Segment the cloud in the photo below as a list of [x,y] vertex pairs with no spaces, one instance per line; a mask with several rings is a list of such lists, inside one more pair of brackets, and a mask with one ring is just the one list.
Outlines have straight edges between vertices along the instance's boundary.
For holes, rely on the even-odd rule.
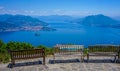
[[0,6],[0,9],[4,9],[4,7],[2,6]]
[[63,10],[59,9],[55,9],[55,10],[52,11],[54,12],[61,12]]
[[64,10],[60,9],[48,10],[19,10],[7,9],[2,6],[0,6],[0,14],[17,14],[30,15],[65,15],[78,16],[82,16],[92,14],[92,12],[85,11],[75,10]]
[[30,12],[31,14],[35,12],[31,10]]
[[23,12],[23,13],[30,14],[34,14],[36,12],[32,10],[26,10],[24,11]]
[[53,14],[64,15],[80,15],[81,13],[81,11],[75,10],[63,10],[57,9],[50,12],[53,12]]

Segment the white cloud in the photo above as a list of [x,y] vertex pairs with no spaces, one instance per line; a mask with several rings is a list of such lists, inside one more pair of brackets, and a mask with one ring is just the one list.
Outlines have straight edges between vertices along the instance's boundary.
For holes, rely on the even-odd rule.
[[55,10],[52,11],[54,12],[61,12],[63,10],[59,9],[55,9]]
[[27,13],[30,11],[26,10],[23,12]]
[[0,6],[0,9],[4,9],[4,7],[2,6]]
[[14,10],[8,10],[8,12],[12,13],[16,13],[18,11]]
[[33,14],[36,12],[32,10],[26,10],[22,12],[26,14],[28,15]]
[[49,10],[35,10],[37,11],[31,10],[19,10],[5,9],[4,7],[0,6],[0,14],[16,14],[29,15],[46,15],[44,16],[49,15],[65,15],[78,16],[82,16],[91,14],[92,12],[91,13],[87,11],[73,10],[63,10],[59,9]]
[[31,10],[30,12],[31,14],[35,12]]
[[81,15],[81,11],[73,10],[62,10],[59,9],[51,11],[53,14],[64,15]]

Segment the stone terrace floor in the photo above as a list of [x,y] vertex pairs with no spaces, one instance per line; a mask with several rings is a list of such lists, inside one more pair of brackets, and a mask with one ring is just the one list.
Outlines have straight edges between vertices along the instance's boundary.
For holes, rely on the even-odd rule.
[[[0,64],[0,71],[120,71],[120,63],[115,63],[111,62],[112,59],[113,61],[114,57],[90,57],[90,60],[88,64],[85,60],[85,62],[81,63],[79,59],[79,57],[70,57],[72,56],[66,57],[56,57],[56,62],[57,63],[53,64],[53,57],[51,56],[48,57],[46,57],[46,65],[39,64],[41,63],[39,62],[43,59],[37,59],[27,60],[23,60],[17,61],[15,67],[11,69],[10,67],[9,69],[10,64]],[[86,60],[86,56],[85,59]]]

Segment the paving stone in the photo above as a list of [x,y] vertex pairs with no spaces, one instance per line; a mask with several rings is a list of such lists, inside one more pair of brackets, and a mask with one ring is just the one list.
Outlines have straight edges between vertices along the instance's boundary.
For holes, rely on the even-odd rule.
[[78,68],[72,68],[72,71],[78,71],[80,69]]
[[53,68],[52,71],[64,71],[62,69],[58,68]]
[[110,69],[113,71],[117,71],[117,69],[115,68]]
[[10,69],[2,68],[0,68],[0,71],[10,71]]
[[37,68],[33,67],[31,68],[27,68],[22,71],[37,71]]
[[104,70],[103,67],[98,67],[94,69],[100,70],[98,69],[103,70]]
[[116,68],[119,70],[117,71],[120,71],[120,68]]
[[97,71],[94,69],[88,69],[88,71]]
[[64,70],[67,68],[65,67],[59,67]]
[[[22,66],[18,66],[13,68],[12,69],[7,67],[9,65],[7,64],[0,64],[0,71],[120,71],[120,63],[114,63],[107,61],[107,58],[103,58],[104,59],[106,60],[103,60],[102,59],[102,57],[100,58],[101,57],[97,58],[93,57],[93,59],[91,56],[91,59],[95,60],[97,59],[101,59],[103,61],[99,62],[93,61],[90,63],[85,63],[87,62],[82,63],[78,62],[74,63],[76,62],[68,63],[70,62],[66,63],[63,63],[49,64],[49,60],[50,60],[54,59],[51,57],[47,57],[46,61],[46,65],[39,64],[39,65]],[[56,57],[56,61],[58,58],[58,60],[63,59],[61,60],[73,59],[71,56],[70,58],[68,57],[64,58],[66,57]],[[30,62],[32,61],[30,60],[26,61],[20,61],[24,63],[25,62]],[[31,60],[34,61],[39,61],[40,59],[39,60],[35,59],[36,60]],[[20,63],[19,61],[18,63]]]
[[80,69],[77,71],[87,71],[84,69]]
[[37,71],[43,71],[45,69],[43,68],[37,68]]

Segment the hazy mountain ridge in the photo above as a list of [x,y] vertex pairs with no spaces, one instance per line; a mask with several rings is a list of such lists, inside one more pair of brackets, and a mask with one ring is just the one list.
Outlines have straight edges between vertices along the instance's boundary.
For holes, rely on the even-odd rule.
[[[58,27],[60,23],[74,23],[78,25],[81,24],[79,25],[88,26],[103,27],[116,28],[120,28],[120,21],[116,20],[112,18],[101,14],[95,15],[93,15],[87,16],[83,18],[79,17],[75,17],[64,15],[56,15],[44,16],[40,16],[34,17],[22,15],[17,15],[3,14],[5,15],[0,15],[0,32],[8,31],[12,31],[27,30],[46,30],[50,31],[51,30],[56,30],[54,29],[46,26],[50,25],[48,24],[50,22],[55,23],[53,22],[57,22],[58,23]],[[69,25],[73,26],[71,24]],[[45,22],[43,22],[44,20]],[[46,22],[47,22],[48,22],[47,24]]]
[[120,16],[115,16],[117,17],[112,17],[115,19],[120,21]]
[[8,31],[12,31],[25,30],[42,30],[43,26],[45,28],[49,28],[48,30],[53,30],[51,29],[53,28],[50,29],[49,27],[46,26],[49,24],[42,21],[39,20],[39,19],[31,17],[31,16],[17,15],[12,15],[6,14],[4,15],[0,15],[0,25],[1,29],[0,27],[0,32]]
[[84,17],[75,17],[64,15],[55,15],[45,16],[41,16],[35,17],[42,20],[43,20],[47,22],[52,22],[53,24],[53,22],[66,23],[64,22],[71,23],[75,23],[86,26],[90,26],[103,27],[107,27],[118,28],[120,25],[120,21],[114,18],[111,18],[111,17],[100,14],[96,15],[91,15]]
[[0,20],[1,22],[5,22],[8,18],[12,17],[14,15],[6,14],[2,14],[4,15],[0,15]]
[[47,26],[48,24],[44,22],[39,20],[40,19],[29,17],[31,16],[18,15],[14,15],[16,16],[13,16],[7,19],[6,22],[12,23],[16,24],[15,23],[17,23],[17,25],[21,26],[19,25],[29,26],[27,25],[32,26],[40,25],[43,26]]
[[91,15],[86,17],[79,21],[76,22],[79,24],[81,24],[86,26],[90,26],[103,27],[109,27],[116,28],[120,27],[120,21],[114,19],[110,17],[100,14],[98,15]]
[[58,23],[62,22],[61,23],[69,22],[76,19],[76,18],[71,16],[65,15],[51,15],[47,16],[37,16],[35,17],[46,22],[60,22]]

